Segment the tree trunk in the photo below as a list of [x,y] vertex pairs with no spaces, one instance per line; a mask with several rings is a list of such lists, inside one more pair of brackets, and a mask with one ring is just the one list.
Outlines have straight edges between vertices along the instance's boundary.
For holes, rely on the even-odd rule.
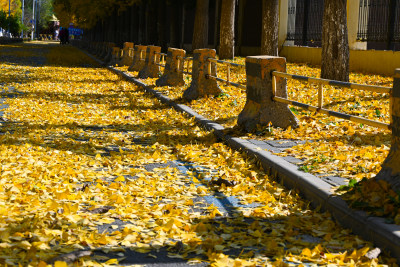
[[141,44],[145,42],[144,38],[145,34],[145,22],[146,22],[145,18],[146,6],[148,4],[144,3],[140,3],[139,10],[139,19],[138,36],[138,42]]
[[207,48],[208,44],[208,24],[209,16],[208,18],[209,4],[209,0],[197,0],[196,6],[196,10],[194,26],[193,37],[192,46],[192,50],[204,48]]
[[278,45],[279,23],[279,0],[263,0],[262,7],[262,23],[261,46],[261,54],[271,56],[278,56]]
[[157,45],[162,47],[162,49],[166,49],[165,36],[165,11],[166,5],[164,0],[158,0],[157,21],[157,32],[158,36],[157,41]]
[[322,49],[321,72],[321,78],[344,81],[349,81],[349,47],[348,40],[347,21],[346,8],[347,0],[325,0],[324,3],[323,28],[322,37]]
[[179,44],[178,34],[179,30],[179,23],[178,19],[179,15],[178,12],[178,8],[176,4],[174,3],[173,2],[169,8],[169,9],[171,13],[170,20],[170,42],[169,46],[173,48],[177,48]]
[[235,8],[235,4],[236,0],[223,0],[222,3],[221,17],[220,28],[220,38],[219,59],[234,59],[234,40],[235,34],[234,30]]
[[154,0],[150,1],[149,0],[148,11],[148,25],[147,29],[148,33],[148,37],[147,44],[155,45],[157,42],[158,37],[157,30],[157,21],[158,23],[157,15],[158,9],[157,7],[158,1]]

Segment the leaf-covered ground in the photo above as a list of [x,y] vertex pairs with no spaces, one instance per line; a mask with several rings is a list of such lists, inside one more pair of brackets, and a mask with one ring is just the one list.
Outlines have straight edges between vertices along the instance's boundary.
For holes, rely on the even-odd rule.
[[[164,105],[138,88],[92,62],[89,58],[74,48],[47,43],[0,46],[0,74],[2,110],[0,129],[0,226],[0,265],[45,266],[48,262],[61,267],[76,260],[76,264],[84,266],[127,264],[140,264],[132,253],[142,254],[144,259],[161,260],[160,252],[165,252],[166,258],[179,262],[183,259],[194,264],[206,263],[215,266],[281,266],[306,264],[362,266],[395,265],[395,261],[383,252],[376,258],[376,249],[370,244],[337,225],[328,214],[315,211],[293,191],[288,191],[272,180],[258,168],[254,162],[215,140],[213,134],[199,128],[192,120]],[[218,200],[235,199],[238,203],[233,207],[223,209],[206,201],[211,197]],[[211,103],[227,101],[222,97],[193,102],[197,106],[210,104],[207,113],[213,110]],[[228,99],[237,101],[236,109],[243,103],[232,94]],[[275,136],[285,136],[289,132],[274,130]]]
[[[303,171],[330,176],[338,176],[359,181],[363,178],[372,178],[379,172],[381,164],[386,157],[390,147],[391,132],[370,126],[310,112],[293,106],[292,110],[300,121],[300,127],[296,129],[284,129],[269,127],[260,127],[256,133],[244,135],[239,132],[235,133],[242,137],[263,140],[270,139],[277,140],[282,139],[307,140],[306,144],[300,144],[279,155],[293,156],[303,160],[300,167]],[[329,109],[388,123],[389,119],[389,95],[351,89],[324,86],[324,107]],[[210,97],[193,101],[188,105],[201,114],[220,123],[226,127],[232,127],[236,125],[237,116],[243,108],[246,100],[245,90],[219,83],[224,93],[217,97]],[[288,79],[287,86],[289,98],[307,104],[317,105],[317,86],[309,83]],[[350,73],[350,82],[364,84],[392,87],[393,78],[357,73]],[[301,64],[287,63],[287,73],[313,77],[320,77],[320,68]],[[191,79],[189,75],[185,75],[186,85],[181,87],[155,87],[174,100],[180,101],[183,93],[190,83]],[[231,81],[245,84],[245,70],[232,68],[230,74]],[[218,76],[225,79],[226,75],[226,67],[218,64]],[[244,58],[235,58],[233,62],[245,65]],[[156,79],[145,79],[146,84],[154,84]],[[126,71],[126,66],[119,68]]]
[[[381,170],[381,164],[388,154],[390,147],[391,132],[373,127],[303,110],[296,107],[291,107],[292,111],[300,121],[300,127],[296,129],[283,129],[271,127],[259,127],[255,133],[245,134],[239,131],[229,132],[244,138],[263,140],[306,140],[306,144],[300,144],[277,154],[281,156],[291,156],[302,159],[298,169],[321,176],[336,176],[347,178],[351,185],[360,182],[356,187],[351,186],[340,189],[337,193],[349,192],[343,196],[352,207],[364,210],[376,216],[385,216],[389,222],[400,224],[400,196],[383,182],[370,181],[364,184],[360,181],[374,177]],[[389,123],[389,95],[351,89],[324,86],[324,104],[325,108],[382,122]],[[219,83],[224,93],[217,97],[210,97],[193,101],[189,105],[199,113],[218,122],[228,128],[235,129],[237,116],[243,108],[246,100],[245,90]],[[288,79],[287,84],[288,95],[289,99],[316,106],[318,101],[317,93],[318,87],[314,84]],[[350,73],[350,82],[361,84],[373,85],[389,87],[393,87],[393,78],[376,75],[357,73]],[[320,68],[301,64],[287,63],[287,73],[311,77],[320,77]],[[191,82],[191,75],[185,75],[186,85],[181,87],[155,87],[176,101],[181,101],[182,94]],[[235,82],[245,84],[245,69],[231,68],[230,79]],[[217,65],[218,77],[226,78],[227,68],[222,65]],[[232,62],[244,65],[246,59],[237,57]],[[145,79],[146,84],[154,84],[156,79]],[[121,67],[120,70],[127,70],[127,67]]]

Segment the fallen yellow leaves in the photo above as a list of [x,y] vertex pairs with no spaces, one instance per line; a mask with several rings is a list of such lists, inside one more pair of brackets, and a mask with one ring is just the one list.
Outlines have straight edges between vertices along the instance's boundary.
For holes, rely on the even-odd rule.
[[[257,132],[244,136],[239,131],[234,134],[247,138],[262,140],[277,140],[281,139],[304,140],[310,140],[305,144],[300,144],[279,155],[286,156],[292,156],[304,160],[302,169],[308,172],[329,176],[337,176],[360,180],[365,177],[370,178],[376,175],[380,169],[380,165],[387,156],[390,145],[390,131],[385,131],[369,126],[309,112],[292,106],[292,111],[296,114],[300,122],[300,127],[296,129],[284,129],[268,127],[259,127]],[[324,86],[324,99],[325,107],[335,111],[342,112],[388,123],[389,119],[389,95],[329,86]],[[236,125],[237,116],[243,108],[246,100],[245,90],[219,83],[224,93],[217,97],[208,97],[192,101],[188,105],[200,114],[217,122],[227,127],[232,127]],[[308,104],[317,105],[317,86],[295,80],[288,79],[287,83],[288,93],[288,98]],[[350,81],[356,83],[392,87],[393,78],[389,77],[356,73],[350,73]],[[287,63],[287,73],[313,77],[320,77],[320,69],[306,65]],[[185,75],[186,85],[181,87],[156,87],[155,89],[175,100],[179,100],[191,81],[191,75]],[[231,69],[231,81],[244,84],[246,78],[244,69]],[[225,79],[226,75],[226,66],[218,65],[218,76]],[[245,58],[236,57],[232,62],[245,65]],[[154,79],[146,79],[145,83],[154,85]],[[341,151],[341,155],[337,155],[337,151]]]
[[[18,65],[5,62],[0,65],[5,75],[0,75],[6,94],[15,89],[22,94],[15,98],[9,98],[4,101],[9,105],[4,114],[9,122],[0,124],[0,265],[44,266],[53,259],[77,251],[91,250],[95,255],[73,258],[77,265],[93,266],[125,264],[129,253],[137,252],[156,259],[159,251],[165,251],[171,259],[189,259],[191,263],[206,262],[216,266],[282,266],[299,262],[309,262],[313,264],[372,265],[392,265],[395,261],[384,254],[372,259],[366,258],[364,252],[374,249],[371,244],[359,239],[333,222],[328,214],[311,211],[308,203],[270,179],[251,161],[217,141],[212,134],[199,128],[194,121],[175,111],[104,69],[82,63],[88,59],[77,50],[67,47],[50,46],[41,48],[43,53],[48,51],[47,64],[39,67]],[[24,77],[23,82],[12,81],[6,73]],[[54,261],[54,266],[67,266],[67,259]],[[239,202],[233,207],[218,203],[229,200]],[[220,178],[228,182],[219,184],[210,182]],[[68,58],[68,63],[61,63],[61,54]],[[206,202],[206,197],[213,198],[213,203]]]

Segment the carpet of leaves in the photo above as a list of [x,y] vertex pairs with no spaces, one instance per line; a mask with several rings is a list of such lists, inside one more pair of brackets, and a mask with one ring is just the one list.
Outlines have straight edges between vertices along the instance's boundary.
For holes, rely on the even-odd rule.
[[[342,196],[356,209],[362,209],[376,216],[385,216],[389,222],[400,224],[400,196],[384,182],[364,181],[375,176],[381,170],[381,164],[388,154],[391,143],[391,132],[366,125],[311,112],[295,107],[291,107],[292,112],[296,115],[299,120],[300,127],[296,129],[284,129],[267,126],[261,126],[253,133],[245,133],[235,130],[236,120],[246,101],[245,90],[219,83],[223,93],[217,97],[211,96],[193,101],[187,104],[199,113],[218,122],[228,128],[233,129],[230,133],[244,138],[263,140],[306,140],[306,144],[300,144],[277,154],[281,156],[292,156],[303,160],[298,165],[300,170],[322,176],[337,176],[345,178],[353,185],[358,182],[357,186],[341,188],[336,193],[340,194],[348,192]],[[389,111],[389,95],[372,92],[328,86],[324,86],[324,107],[328,109],[386,123],[390,122]],[[317,106],[318,98],[317,94],[318,86],[314,84],[288,79],[287,82],[288,98],[304,103]],[[389,87],[393,87],[393,78],[379,75],[356,73],[350,73],[350,82],[361,84]],[[302,64],[287,63],[287,73],[311,77],[320,77],[320,68]],[[181,87],[154,87],[176,101],[182,101],[182,95],[192,80],[190,75],[184,75],[186,85]],[[232,67],[230,73],[230,81],[245,84],[245,70]],[[226,78],[227,68],[222,65],[217,65],[217,75],[221,78]],[[238,57],[228,61],[245,65],[245,58]],[[154,85],[156,79],[149,78],[143,81],[148,84]],[[126,71],[128,67],[119,67]]]
[[[298,197],[295,191],[288,191],[268,177],[251,161],[215,140],[212,134],[199,128],[194,121],[164,105],[134,86],[108,71],[99,67],[81,52],[69,46],[23,44],[0,47],[1,56],[5,59],[0,63],[3,104],[8,105],[0,125],[0,265],[45,266],[58,256],[78,250],[99,250],[118,253],[118,258],[92,256],[80,257],[75,264],[85,266],[106,266],[124,263],[124,255],[131,250],[153,256],[151,252],[167,248],[170,257],[186,258],[190,263],[207,262],[214,266],[283,266],[307,263],[325,265],[329,264],[359,266],[395,265],[395,261],[383,253],[377,258],[371,255],[372,245],[338,226],[327,213],[319,213],[309,208],[309,204]],[[175,160],[193,162],[217,173],[218,177],[234,182],[234,186],[212,185],[204,181],[207,175],[183,174],[169,166],[146,170],[145,165],[152,163],[166,163]],[[196,199],[219,192],[235,196],[243,203],[258,203],[254,208],[237,208],[235,216],[224,217],[215,206],[198,203]],[[211,104],[220,101],[222,106],[227,100],[221,97],[202,100],[192,104],[198,106],[210,104],[208,112],[216,112]],[[28,62],[36,54],[42,54],[47,60],[42,67]],[[99,231],[98,226],[110,224],[112,231]],[[54,266],[66,266],[67,262],[60,260],[54,262]],[[237,248],[241,253],[231,256],[229,252]],[[124,227],[117,226],[116,221],[124,221]],[[290,133],[277,131],[276,136]],[[137,139],[148,145],[137,144]],[[243,105],[238,98],[238,106]]]
[[[306,144],[301,144],[285,151],[282,156],[293,156],[304,160],[300,167],[305,171],[318,174],[338,176],[346,178],[360,180],[365,177],[370,178],[380,171],[380,165],[387,156],[390,146],[390,132],[365,125],[306,111],[292,106],[292,110],[300,121],[300,127],[296,129],[283,129],[271,127],[261,127],[254,133],[250,134],[236,133],[238,136],[261,140],[271,139],[276,140],[282,139],[307,140]],[[385,94],[325,86],[324,98],[325,108],[388,123],[389,119],[389,96]],[[188,105],[201,114],[220,123],[226,127],[232,127],[236,125],[237,116],[243,108],[246,100],[245,90],[219,83],[224,93],[216,97],[211,96],[206,98],[193,101]],[[289,98],[307,104],[317,105],[317,86],[312,84],[289,79],[287,85]],[[356,83],[392,87],[393,78],[357,73],[351,73],[350,81]],[[301,64],[287,63],[287,73],[319,78],[320,72],[319,68]],[[191,80],[190,75],[185,76],[186,85],[181,87],[158,87],[154,88],[179,101]],[[245,84],[245,70],[232,68],[230,74],[231,81]],[[226,78],[226,67],[218,64],[218,77]],[[244,58],[237,57],[232,62],[244,65]],[[154,84],[156,79],[145,79],[146,84]]]

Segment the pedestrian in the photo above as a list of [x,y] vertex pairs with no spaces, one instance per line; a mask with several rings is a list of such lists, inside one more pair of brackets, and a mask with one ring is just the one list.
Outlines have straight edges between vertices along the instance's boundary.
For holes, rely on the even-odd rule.
[[65,28],[61,27],[59,33],[60,44],[62,45],[66,43],[66,35]]

